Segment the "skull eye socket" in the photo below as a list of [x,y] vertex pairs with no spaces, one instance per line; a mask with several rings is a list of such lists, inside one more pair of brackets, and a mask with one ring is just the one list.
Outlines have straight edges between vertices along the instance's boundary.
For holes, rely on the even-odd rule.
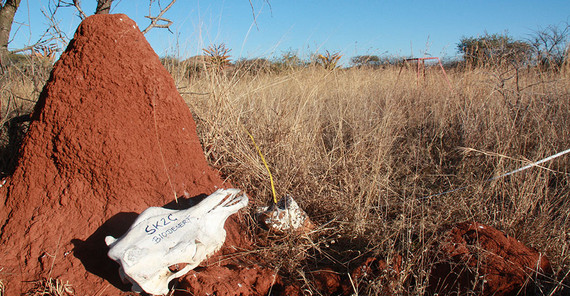
[[181,270],[189,264],[187,263],[178,263],[176,264],[171,265],[167,268],[171,271],[169,272],[175,273]]

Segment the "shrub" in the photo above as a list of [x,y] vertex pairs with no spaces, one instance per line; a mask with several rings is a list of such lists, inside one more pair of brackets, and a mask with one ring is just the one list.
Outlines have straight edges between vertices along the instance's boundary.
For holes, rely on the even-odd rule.
[[457,45],[458,52],[463,54],[464,61],[471,66],[499,66],[514,63],[519,65],[530,62],[531,50],[531,45],[527,42],[516,40],[505,34],[486,34],[481,37],[463,37]]

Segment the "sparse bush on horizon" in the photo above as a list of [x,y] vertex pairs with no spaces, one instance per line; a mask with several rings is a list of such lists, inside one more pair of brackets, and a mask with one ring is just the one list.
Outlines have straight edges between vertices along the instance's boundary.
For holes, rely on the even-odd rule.
[[505,66],[514,65],[518,67],[526,66],[531,67],[539,66],[537,67],[543,71],[548,70],[560,70],[567,62],[569,55],[570,25],[567,22],[563,25],[551,25],[546,28],[537,30],[531,33],[529,38],[525,40],[517,40],[513,38],[506,33],[500,34],[492,34],[486,33],[482,36],[472,37],[463,37],[457,45],[458,52],[462,54],[463,62],[469,67],[496,66]]
[[397,56],[387,56],[365,55],[359,55],[351,58],[350,63],[351,67],[363,68],[361,67],[378,68],[383,67],[385,68],[391,66],[397,65],[401,65],[405,57]]
[[360,56],[355,56],[351,58],[351,65],[355,67],[369,67],[376,68],[381,66],[382,64],[381,58],[375,55],[358,55]]
[[297,70],[301,68],[306,66],[309,62],[303,60],[296,51],[290,49],[290,50],[283,52],[280,56],[273,59],[273,63],[277,68],[277,69],[282,71],[285,70]]
[[278,71],[277,66],[269,60],[262,58],[256,58],[252,59],[241,59],[236,61],[234,65],[237,71],[244,71],[249,73],[253,75],[261,74],[265,74]]
[[506,34],[490,34],[486,33],[482,36],[476,37],[463,37],[457,45],[457,49],[459,53],[463,54],[463,58],[464,62],[472,67],[495,65],[505,66],[511,63],[521,65],[529,62],[531,55],[532,49],[530,44],[526,42],[514,39]]

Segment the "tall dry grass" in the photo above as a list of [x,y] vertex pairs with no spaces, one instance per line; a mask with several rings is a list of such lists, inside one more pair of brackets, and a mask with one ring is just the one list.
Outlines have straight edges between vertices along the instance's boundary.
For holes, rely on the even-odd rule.
[[[431,69],[418,82],[414,68],[348,69],[331,71],[316,67],[282,69],[277,72],[236,69],[225,72],[194,71],[188,76],[187,65],[174,63],[167,66],[194,116],[207,159],[236,186],[248,190],[253,207],[264,205],[272,201],[269,177],[247,132],[253,134],[273,173],[279,195],[291,194],[320,226],[311,236],[270,237],[261,231],[258,252],[283,275],[302,284],[305,289],[318,293],[311,279],[314,272],[328,266],[348,271],[372,255],[389,260],[402,256],[402,269],[397,282],[389,285],[393,293],[415,295],[424,293],[434,259],[429,250],[441,239],[442,226],[473,220],[493,226],[548,255],[555,268],[555,275],[548,279],[542,293],[558,292],[564,287],[570,268],[570,206],[568,190],[569,155],[563,156],[534,168],[491,182],[487,180],[570,147],[570,82],[567,72],[536,72],[532,69],[486,68],[448,72],[452,90],[437,68]],[[6,147],[16,149],[19,139],[8,137],[10,126],[21,127],[13,118],[29,113],[47,76],[46,71],[34,75],[39,66],[33,63],[31,68],[10,68],[10,76],[3,76],[1,92],[3,123],[2,174],[8,174],[13,156]],[[362,295],[374,295],[383,292],[388,283],[381,278],[371,283],[354,283],[354,288]],[[436,196],[432,195],[463,187],[467,188]]]
[[[328,71],[316,66],[277,73],[251,75],[237,71],[221,75],[204,74],[177,79],[180,87],[190,91],[184,97],[194,115],[208,160],[237,186],[250,192],[254,206],[266,204],[272,200],[269,177],[246,131],[251,133],[262,150],[275,178],[278,194],[291,194],[317,223],[325,226],[317,230],[318,235],[307,240],[293,236],[269,243],[271,262],[287,276],[302,281],[311,290],[310,273],[325,266],[346,267],[347,271],[369,255],[390,259],[399,255],[403,257],[403,271],[394,293],[421,294],[426,286],[433,258],[428,251],[441,237],[440,229],[445,225],[471,220],[491,225],[548,255],[556,269],[556,276],[550,281],[559,292],[569,270],[570,206],[568,191],[569,156],[564,156],[534,168],[491,182],[487,180],[566,149],[570,148],[570,81],[566,72],[541,73],[528,69],[487,68],[447,73],[452,84],[451,90],[438,68],[430,69],[425,77],[417,81],[415,70],[396,67],[381,69],[355,69]],[[374,294],[382,283],[376,283],[359,292]],[[429,196],[462,187],[467,188],[436,196]]]

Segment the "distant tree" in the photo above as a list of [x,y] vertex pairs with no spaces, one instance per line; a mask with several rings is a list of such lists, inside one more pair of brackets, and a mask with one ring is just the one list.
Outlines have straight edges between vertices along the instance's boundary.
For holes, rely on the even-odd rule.
[[281,56],[275,59],[274,59],[273,63],[277,69],[281,70],[288,69],[292,69],[302,67],[306,64],[305,63],[298,55],[296,51],[290,50],[287,51],[283,52]]
[[501,65],[501,64],[514,62],[518,64],[528,62],[531,55],[532,49],[531,45],[527,42],[516,40],[505,34],[486,34],[481,37],[463,37],[457,45],[458,52],[463,54],[464,61],[469,64],[475,66]]
[[371,67],[375,68],[380,66],[382,63],[380,57],[379,57],[375,55],[358,55],[360,56],[355,56],[351,58],[351,65],[357,67]]
[[274,66],[272,62],[266,59],[262,58],[256,58],[252,59],[241,59],[235,62],[235,66],[238,71],[246,72],[251,74],[268,73],[272,72],[274,70]]
[[532,46],[537,64],[543,69],[559,68],[568,58],[569,51],[570,31],[570,25],[566,23],[562,25],[551,25],[545,28],[534,31],[529,40],[529,42]]

